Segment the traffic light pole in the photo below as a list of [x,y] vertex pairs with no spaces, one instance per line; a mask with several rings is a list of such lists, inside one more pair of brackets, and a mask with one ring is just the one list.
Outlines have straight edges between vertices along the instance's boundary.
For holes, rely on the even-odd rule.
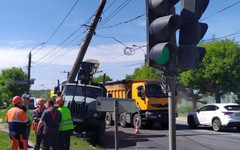
[[176,123],[175,116],[176,118],[175,113],[175,94],[176,86],[176,82],[175,78],[176,79],[175,75],[171,75],[167,76],[168,89],[169,89],[168,97],[169,109],[168,113],[169,123],[169,150],[176,150]]

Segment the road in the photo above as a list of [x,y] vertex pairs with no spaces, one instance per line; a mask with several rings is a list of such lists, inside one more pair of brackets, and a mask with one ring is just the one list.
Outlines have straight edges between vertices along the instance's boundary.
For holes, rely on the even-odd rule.
[[[177,124],[176,127],[177,128],[176,135],[177,143],[176,141],[177,146],[177,150],[240,150],[240,133],[235,129],[225,129],[221,132],[214,132],[211,128],[207,127],[200,127],[197,129],[189,129],[186,123],[186,119],[182,118],[176,120]],[[134,129],[132,128],[123,128],[119,127],[119,149],[130,150],[139,150],[137,149],[146,150],[168,150],[168,130],[164,129],[157,125],[153,125],[155,126],[151,129],[140,129],[141,134],[137,135],[133,135]],[[110,149],[115,149],[114,142],[114,127],[107,127],[105,136],[103,138],[103,144],[105,148]]]

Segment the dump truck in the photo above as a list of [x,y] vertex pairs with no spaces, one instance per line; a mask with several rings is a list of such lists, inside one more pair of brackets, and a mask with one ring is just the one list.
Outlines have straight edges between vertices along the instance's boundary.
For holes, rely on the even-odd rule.
[[[135,113],[125,112],[121,112],[118,114],[119,118],[119,122],[122,127],[127,127],[125,126],[131,125],[140,127],[145,126],[146,128],[150,128],[154,122],[159,122],[163,127],[168,128],[168,96],[167,92],[164,92],[163,87],[161,82],[157,80],[145,79],[136,79],[134,80],[125,80],[110,82],[105,82],[105,87],[107,91],[107,97],[120,98],[130,98],[134,100],[137,108]],[[115,120],[113,116],[113,112],[106,112],[105,121],[107,125],[112,125],[114,120]]]

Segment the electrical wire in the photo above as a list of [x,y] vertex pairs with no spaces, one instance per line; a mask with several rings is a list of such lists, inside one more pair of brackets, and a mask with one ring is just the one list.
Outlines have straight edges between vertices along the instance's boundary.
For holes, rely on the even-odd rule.
[[201,19],[200,21],[202,21],[209,18],[222,12],[240,3],[240,0],[236,2],[237,3],[231,4],[231,5],[224,8],[206,17]]
[[71,13],[72,11],[75,7],[79,1],[80,0],[76,0],[76,1],[73,6],[72,6],[70,10],[59,25],[58,26],[47,40],[45,43],[45,44],[42,45],[35,53],[35,54],[39,52],[52,38],[56,33],[65,21]]
[[144,16],[145,14],[146,13],[142,14],[131,19],[126,21],[120,22],[116,24],[108,26],[102,27],[97,28],[99,29],[109,29],[120,25],[129,23],[138,19]]
[[103,26],[104,25],[110,20],[117,14],[125,7],[133,0],[125,0],[118,8],[107,17],[106,18],[106,19],[102,21],[99,25],[99,27]]
[[134,64],[126,65],[121,67],[111,68],[98,71],[101,72],[106,72],[106,71],[119,69],[126,68],[138,65],[142,65],[145,63],[136,63]]
[[217,40],[225,38],[232,36],[239,35],[240,33],[240,31],[236,31],[238,32],[234,32],[234,33],[223,36],[215,38],[208,39],[204,40],[201,41],[205,42],[215,40]]
[[[41,61],[39,60],[45,59],[43,62],[42,60],[42,62],[38,64],[38,66],[42,64],[44,64],[44,63],[46,60],[47,59],[51,59],[47,57],[50,57],[54,55],[54,57],[56,53],[57,53],[61,50],[59,50],[55,52],[54,50],[55,50],[61,45],[64,43],[74,35],[83,27],[90,22],[91,18],[93,17],[96,12],[96,10],[88,19],[85,24],[83,24],[77,29],[72,33],[65,39],[59,44],[54,48],[51,50],[46,54],[40,58],[34,63],[37,63]],[[71,43],[75,40],[76,40],[76,38],[70,42]],[[86,32],[81,33],[79,36],[76,37],[78,37],[84,33]],[[49,56],[49,54],[52,54],[50,53],[54,53],[54,54]],[[66,47],[65,45],[64,49]],[[52,59],[54,59],[53,57]]]

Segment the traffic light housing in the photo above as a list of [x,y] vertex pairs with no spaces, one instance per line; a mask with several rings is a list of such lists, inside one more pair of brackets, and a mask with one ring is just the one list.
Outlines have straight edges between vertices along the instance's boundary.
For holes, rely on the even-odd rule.
[[146,8],[147,14],[146,12],[147,30],[147,51],[146,60],[148,65],[159,69],[165,72],[166,73],[176,72],[177,68],[176,63],[177,49],[176,42],[176,38],[175,31],[181,27],[182,21],[181,17],[178,15],[174,14],[175,12],[174,5],[180,0],[146,0]]
[[182,0],[181,16],[183,20],[183,23],[180,29],[179,40],[178,64],[179,69],[193,69],[197,68],[198,64],[202,61],[206,53],[206,52],[205,48],[199,47],[197,45],[201,39],[202,39],[206,32],[209,26],[205,23],[201,23],[197,20],[199,20],[206,9],[209,3],[209,0]]

